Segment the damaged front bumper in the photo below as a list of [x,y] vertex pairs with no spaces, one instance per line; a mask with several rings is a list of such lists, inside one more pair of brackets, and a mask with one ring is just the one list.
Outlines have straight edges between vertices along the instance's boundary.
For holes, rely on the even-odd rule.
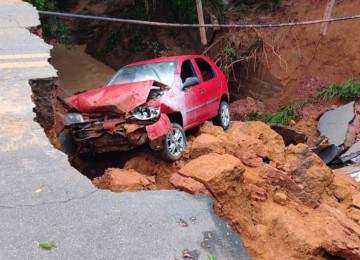
[[123,117],[98,119],[88,119],[78,123],[74,123],[68,126],[70,132],[76,144],[78,153],[99,153],[115,151],[127,151],[149,142],[150,147],[155,150],[161,150],[163,137],[171,130],[171,123],[166,114],[161,114],[156,118],[152,118],[148,120],[140,120],[133,116],[127,118]]

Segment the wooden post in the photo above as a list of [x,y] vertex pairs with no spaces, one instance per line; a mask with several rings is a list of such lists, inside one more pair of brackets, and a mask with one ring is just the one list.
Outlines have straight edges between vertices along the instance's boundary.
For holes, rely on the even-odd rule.
[[[201,0],[196,0],[196,2],[198,18],[199,25],[203,25],[205,24],[204,20],[204,16],[203,11],[202,4]],[[207,45],[206,31],[205,27],[200,27],[200,34],[201,42],[203,45]]]
[[[333,9],[335,5],[335,1],[337,0],[329,0],[326,7],[323,19],[330,19],[332,14]],[[321,27],[321,34],[325,36],[327,32],[329,22],[324,22]]]

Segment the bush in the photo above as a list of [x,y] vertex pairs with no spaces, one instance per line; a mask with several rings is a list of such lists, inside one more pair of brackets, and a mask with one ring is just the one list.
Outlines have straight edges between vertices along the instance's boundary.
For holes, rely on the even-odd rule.
[[351,99],[355,99],[360,98],[360,82],[352,80],[350,80],[342,84],[334,84],[322,89],[319,91],[318,96],[320,99],[329,100],[335,97],[339,97],[342,99],[346,100]]

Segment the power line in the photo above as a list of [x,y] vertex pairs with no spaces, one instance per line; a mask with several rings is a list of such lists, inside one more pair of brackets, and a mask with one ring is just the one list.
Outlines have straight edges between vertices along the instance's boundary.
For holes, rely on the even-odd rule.
[[180,27],[197,28],[204,27],[208,28],[212,27],[231,28],[273,28],[295,26],[299,26],[316,24],[325,23],[336,22],[349,20],[360,19],[360,15],[349,16],[334,18],[327,19],[298,22],[283,23],[263,24],[208,24],[201,25],[197,24],[187,24],[171,23],[157,22],[138,20],[127,19],[107,17],[100,16],[84,15],[67,13],[44,11],[38,11],[40,14],[45,15],[53,16],[74,18],[103,21],[124,23],[133,24],[153,26],[164,27]]

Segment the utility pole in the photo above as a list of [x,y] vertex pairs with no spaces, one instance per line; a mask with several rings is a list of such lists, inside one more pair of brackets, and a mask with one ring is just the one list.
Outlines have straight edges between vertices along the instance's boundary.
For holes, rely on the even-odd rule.
[[[336,0],[329,0],[326,7],[323,19],[330,19],[332,15],[333,10],[335,5]],[[324,22],[321,27],[321,33],[324,37],[326,35],[328,28],[328,26],[329,22]]]
[[[202,5],[202,1],[200,0],[196,0],[196,2],[198,18],[199,25],[203,25],[205,24],[204,19],[204,17]],[[200,34],[201,42],[203,45],[207,45],[206,31],[205,27],[200,27]]]

